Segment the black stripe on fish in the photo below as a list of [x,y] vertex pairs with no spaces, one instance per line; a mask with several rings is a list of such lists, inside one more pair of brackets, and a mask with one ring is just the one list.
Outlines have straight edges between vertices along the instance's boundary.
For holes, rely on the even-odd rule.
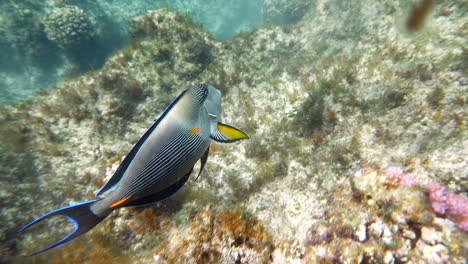
[[128,167],[131,162],[134,158],[140,148],[147,139],[158,125],[160,122],[187,91],[186,89],[168,105],[159,118],[155,120],[155,121],[145,133],[138,141],[125,158],[119,166],[113,175],[105,184],[95,195],[97,197],[105,193],[109,190],[116,184],[118,183],[124,174]]
[[[184,147],[177,152],[175,152],[179,154],[172,156],[171,160],[164,164],[159,169],[159,172],[162,173],[160,181],[164,181],[174,173],[172,170],[175,170],[181,167],[187,167],[187,164],[196,162],[195,158],[196,154],[203,150],[201,148],[203,143],[204,142],[197,137],[188,137],[190,144],[183,144]],[[153,170],[155,172],[154,170],[158,169],[156,166]]]
[[178,168],[184,167],[191,163],[195,163],[196,154],[202,151],[203,141],[199,136],[187,134],[184,130],[184,133],[179,133],[165,146],[163,148],[160,153],[153,158],[138,175],[128,188],[123,197],[134,195],[138,196],[139,193],[144,192],[152,187],[165,181],[176,173]]
[[195,104],[195,107],[198,107],[202,105],[208,95],[208,86],[205,84],[199,84],[192,87],[191,90],[193,93],[196,99],[194,100]]
[[[135,183],[137,185],[140,183],[149,181],[157,173],[156,170],[161,172],[165,170],[167,166],[171,165],[175,160],[180,159],[181,153],[183,153],[184,144],[180,143],[180,136],[176,136],[175,141],[171,141],[168,145],[164,146],[160,153],[149,162],[139,174]],[[177,155],[171,154],[173,153],[177,153]]]
[[186,167],[190,163],[194,164],[197,161],[195,160],[196,154],[200,152],[203,142],[197,137],[188,137],[190,144],[181,144],[185,147],[179,151],[178,154],[173,156],[171,160],[167,164],[163,164],[160,172],[163,173],[161,180],[164,181],[174,173],[172,170],[175,170],[181,167]]

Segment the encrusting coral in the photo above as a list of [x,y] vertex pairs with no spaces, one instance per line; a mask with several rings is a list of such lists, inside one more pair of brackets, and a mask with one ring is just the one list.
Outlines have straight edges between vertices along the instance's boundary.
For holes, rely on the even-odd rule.
[[270,235],[266,231],[254,218],[242,217],[236,212],[214,212],[205,211],[196,214],[190,221],[188,227],[172,231],[167,240],[154,254],[154,259],[155,263],[231,263],[264,263],[268,262],[273,246]]
[[273,263],[292,263],[296,261],[303,263],[402,263],[410,261],[414,263],[462,263],[465,256],[466,249],[462,242],[466,239],[466,233],[455,228],[452,222],[439,217],[432,211],[431,204],[426,188],[417,184],[412,175],[404,172],[399,168],[393,166],[382,173],[370,168],[361,169],[356,172],[351,184],[345,183],[338,186],[330,193],[327,208],[323,217],[309,229],[305,244],[296,241],[293,243],[285,241],[278,245],[272,255]]
[[451,193],[447,192],[446,188],[436,183],[432,183],[427,185],[427,189],[429,190],[429,196],[432,208],[437,214],[443,216],[447,216],[451,220],[455,222],[459,228],[467,232],[468,232],[468,198],[464,196]]
[[[455,223],[456,223],[459,228],[464,231],[468,231],[468,198],[464,196],[451,193],[446,190],[446,188],[437,183],[430,183],[421,187],[427,189],[431,208],[440,216],[446,216]],[[406,173],[401,167],[391,167],[386,169],[383,174],[391,185],[397,187],[413,187],[418,185],[421,186],[411,173]],[[360,178],[364,177],[363,174],[368,173],[372,169],[364,169],[358,171],[355,175],[356,178]]]

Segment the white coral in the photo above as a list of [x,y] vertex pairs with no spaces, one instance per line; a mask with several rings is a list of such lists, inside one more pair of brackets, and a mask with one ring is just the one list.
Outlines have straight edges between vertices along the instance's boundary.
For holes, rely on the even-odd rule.
[[48,39],[54,42],[63,48],[67,48],[79,45],[93,38],[95,34],[95,24],[94,19],[86,14],[84,10],[76,6],[70,5],[58,8],[51,8],[42,19],[45,32],[47,35]]

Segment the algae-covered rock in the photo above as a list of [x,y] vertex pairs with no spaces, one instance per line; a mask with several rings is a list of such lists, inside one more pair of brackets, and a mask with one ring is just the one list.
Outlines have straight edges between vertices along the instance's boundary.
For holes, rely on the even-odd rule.
[[[223,122],[245,128],[251,139],[235,146],[213,146],[204,174],[196,181],[189,181],[178,195],[145,211],[123,209],[113,214],[86,237],[93,237],[90,246],[98,241],[106,254],[126,255],[131,263],[171,263],[179,255],[189,262],[248,263],[424,263],[432,259],[441,262],[464,263],[466,234],[458,227],[462,214],[452,208],[454,215],[437,212],[426,184],[437,182],[445,192],[461,196],[466,190],[466,75],[462,66],[465,52],[465,20],[460,2],[438,2],[422,31],[409,34],[401,28],[398,20],[406,14],[406,5],[399,1],[337,1],[321,0],[295,25],[261,28],[224,42],[211,39],[203,29],[185,17],[165,10],[152,11],[131,21],[132,42],[109,58],[102,69],[65,82],[34,99],[2,110],[0,126],[5,154],[0,160],[2,175],[0,198],[2,202],[1,234],[10,233],[37,216],[60,207],[93,199],[93,194],[113,172],[131,147],[169,102],[181,91],[196,83],[211,83],[223,92]],[[80,240],[32,260],[45,261],[49,255],[58,258],[83,254],[82,262],[88,261],[87,247],[79,246]],[[21,251],[14,244],[2,243],[0,247],[10,254]],[[355,172],[363,168],[361,178],[354,179]],[[243,213],[232,213],[232,207],[240,207]],[[121,246],[121,251],[115,254],[112,244]],[[10,162],[20,163],[24,169],[19,169]],[[33,239],[21,244],[31,246]]]
[[219,213],[201,212],[192,217],[187,230],[175,230],[171,232],[166,242],[155,252],[154,257],[155,263],[222,263],[264,263],[268,261],[273,247],[270,236],[258,222],[252,218],[242,218],[235,212],[223,212]]

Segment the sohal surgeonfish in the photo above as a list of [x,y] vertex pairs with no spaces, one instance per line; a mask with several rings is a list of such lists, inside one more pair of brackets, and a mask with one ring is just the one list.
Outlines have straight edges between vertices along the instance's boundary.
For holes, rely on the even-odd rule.
[[158,119],[151,126],[131,150],[122,162],[113,175],[97,193],[98,199],[67,207],[56,210],[42,216],[23,227],[17,233],[21,233],[37,223],[53,216],[64,216],[74,224],[74,231],[61,240],[29,256],[36,255],[61,246],[83,235],[99,223],[114,210],[124,207],[150,205],[168,198],[179,190],[187,181],[197,160],[201,160],[200,175],[207,161],[210,143],[229,143],[248,138],[247,134],[236,128],[219,122],[219,117],[221,110],[221,91],[209,85],[197,85],[186,90],[173,100]]

